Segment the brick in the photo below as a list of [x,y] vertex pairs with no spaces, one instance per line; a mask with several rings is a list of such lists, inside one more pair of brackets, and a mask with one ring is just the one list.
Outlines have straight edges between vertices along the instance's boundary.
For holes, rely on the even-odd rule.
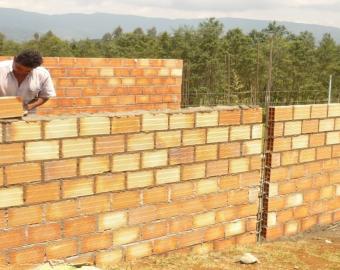
[[319,129],[319,120],[315,120],[317,119],[313,120],[303,120],[302,125],[302,132],[303,134],[310,133],[317,133]]
[[117,210],[121,209],[138,207],[140,205],[141,201],[140,192],[136,191],[124,191],[124,192],[113,194],[112,203],[112,208],[113,210]]
[[104,213],[98,216],[98,231],[103,231],[107,230],[116,229],[123,227],[127,225],[127,213],[125,212],[111,212],[107,213]]
[[289,236],[297,234],[299,229],[299,223],[295,221],[289,221],[289,222],[285,224],[284,229],[284,234],[287,236]]
[[177,129],[192,128],[194,127],[195,115],[192,113],[187,113],[183,114],[179,113],[180,114],[174,114],[170,115],[170,129]]
[[63,220],[64,219],[77,216],[78,214],[77,204],[76,201],[72,200],[65,200],[67,201],[62,201],[54,203],[48,204],[46,207],[46,219],[49,221]]
[[294,112],[293,113],[293,118],[294,120],[309,119],[311,116],[311,105],[295,105],[293,108]]
[[311,114],[311,118],[326,118],[327,116],[328,105],[326,104],[314,104],[312,105]]
[[224,175],[228,174],[229,167],[228,166],[228,160],[218,160],[216,161],[211,161],[207,162],[207,169],[206,167],[207,173],[207,177],[214,176]]
[[143,152],[142,155],[142,168],[150,168],[155,167],[166,166],[168,161],[168,154],[167,150],[156,150],[158,151]]
[[333,131],[335,126],[335,122],[334,119],[321,119],[319,125],[319,132],[332,131]]
[[127,142],[127,147],[128,151],[138,151],[143,150],[154,149],[154,134],[152,133],[140,133],[138,134],[134,134],[128,135]]
[[340,115],[340,105],[338,104],[329,104],[328,107],[328,117],[339,117]]
[[23,115],[23,110],[22,103],[20,99],[16,97],[1,97],[0,100],[0,119],[10,118],[17,117],[22,117]]
[[245,224],[244,220],[240,220],[238,221],[232,222],[225,225],[225,237],[228,237],[241,234],[245,232]]
[[132,260],[144,257],[149,256],[152,254],[152,247],[151,243],[140,243],[138,244],[132,245],[127,247],[126,256],[127,260]]
[[286,151],[288,152],[283,152],[281,158],[281,165],[283,166],[287,165],[296,164],[298,163],[299,156],[299,152],[297,151]]
[[108,117],[84,117],[80,118],[80,136],[86,136],[106,134],[110,134],[110,118]]
[[78,138],[76,139],[72,139],[62,140],[62,154],[63,158],[74,157],[93,155],[93,139],[91,138]]
[[315,148],[310,148],[312,149],[304,149],[300,151],[300,155],[299,159],[300,163],[308,162],[313,161],[315,160],[316,156],[316,152]]
[[34,206],[15,208],[10,208],[8,211],[8,223],[9,227],[21,226],[22,225],[32,224],[41,223],[43,215],[41,206],[37,205],[38,206]]
[[95,186],[96,193],[99,193],[113,191],[117,191],[125,189],[125,174],[123,173],[119,173],[117,174],[100,175],[96,177]]
[[66,180],[68,181],[63,181],[62,185],[63,193],[63,198],[73,198],[83,196],[90,195],[94,193],[93,186],[94,188],[94,179],[92,178],[76,178],[78,179]]
[[246,140],[250,139],[251,131],[251,126],[247,126],[243,125],[244,126],[234,126],[230,128],[230,139],[231,141],[242,140]]
[[96,255],[96,265],[103,268],[109,265],[116,264],[123,260],[123,251],[120,249],[114,249],[116,250],[99,252]]
[[41,123],[40,121],[34,122],[16,121],[16,122],[9,123],[6,125],[5,136],[7,142],[17,141],[28,140],[37,140],[42,138],[41,135]]
[[222,158],[226,158],[239,157],[241,154],[241,144],[238,142],[233,142],[235,143],[230,143],[220,144],[219,147],[219,157]]
[[130,116],[126,117],[113,117],[112,120],[112,134],[123,133],[139,132],[141,128],[141,124],[140,117],[138,116]]
[[24,203],[23,194],[23,187],[12,187],[8,188],[1,188],[0,191],[0,208],[22,205]]
[[23,154],[24,152],[22,143],[14,143],[10,144],[0,144],[0,164],[14,163],[23,161]]
[[192,130],[184,130],[183,133],[183,138],[182,138],[184,147],[185,146],[192,145],[202,144],[206,143],[206,130],[204,129],[194,129]]
[[175,182],[179,182],[181,179],[181,171],[179,166],[175,167],[171,167],[164,169],[158,169],[155,176],[156,178],[156,184],[160,185],[161,184],[171,183]]
[[20,266],[26,265],[44,263],[45,247],[41,246],[33,246],[35,247],[26,248],[18,250],[13,251],[9,253],[9,258],[10,264],[15,265],[22,265]]
[[300,121],[291,121],[289,122],[285,122],[284,130],[284,134],[285,136],[298,135],[302,133],[302,122]]
[[286,207],[295,207],[301,205],[303,202],[303,194],[301,193],[295,193],[293,194],[289,194],[291,195],[287,196],[286,201]]
[[218,145],[216,144],[210,144],[212,145],[208,145],[196,146],[195,157],[195,159],[197,162],[210,160],[215,160],[217,159],[218,149]]
[[80,244],[80,252],[83,253],[102,249],[106,249],[112,246],[112,233],[102,233],[98,234],[94,234],[87,236],[85,236],[81,239]]
[[168,200],[168,188],[166,187],[154,187],[156,188],[146,189],[143,193],[143,200],[144,204],[151,204],[163,202],[167,202]]
[[80,175],[86,175],[97,174],[106,172],[110,171],[110,166],[109,157],[107,156],[96,156],[94,157],[89,157],[81,158],[79,161],[79,165]]
[[170,165],[175,165],[179,164],[192,163],[194,160],[194,147],[192,147],[188,146],[190,147],[175,148],[169,149],[169,161]]
[[218,124],[218,113],[217,111],[213,111],[211,112],[197,112],[196,115],[196,127],[200,127],[217,126]]
[[249,158],[239,158],[237,159],[231,159],[229,162],[229,172],[232,173],[237,173],[244,172],[249,170]]
[[78,245],[76,240],[60,240],[62,241],[58,241],[50,243],[49,244],[46,248],[46,256],[48,260],[57,259],[61,259],[73,256],[77,254]]
[[274,121],[288,121],[293,119],[293,106],[277,106],[273,109],[275,109],[275,112]]
[[25,144],[25,157],[26,161],[42,160],[57,159],[59,158],[59,142],[55,140],[51,141],[47,141],[29,142]]
[[310,139],[309,146],[311,147],[315,147],[325,145],[325,133],[320,133],[318,134],[312,134],[310,135]]
[[182,168],[182,180],[187,180],[203,178],[205,176],[206,168],[205,164],[203,163],[196,163],[198,164],[183,165]]
[[181,145],[181,133],[178,129],[178,131],[173,131],[157,132],[156,135],[156,148],[163,148],[176,147]]
[[47,121],[44,124],[44,138],[47,139],[60,138],[71,137],[75,137],[78,135],[77,120],[76,118],[69,118],[65,119],[58,119]]
[[126,154],[114,155],[113,157],[112,168],[112,172],[116,172],[129,171],[138,170],[140,165],[140,154],[138,153],[134,153],[130,154]]
[[102,194],[100,195],[96,195],[87,197],[83,197],[79,199],[79,207],[80,213],[87,215],[90,215],[104,212],[110,210],[110,198],[109,194]]
[[198,195],[206,194],[216,192],[218,191],[218,179],[216,178],[212,178],[208,179],[200,180],[201,181],[197,182],[197,186],[196,191]]
[[96,231],[96,218],[92,216],[88,217],[83,217],[72,219],[68,219],[64,221],[63,231],[64,235],[66,238],[76,236],[82,235],[94,232]]
[[150,171],[146,171],[128,172],[127,175],[127,188],[138,188],[145,187],[153,185],[154,181],[154,178],[153,173],[150,169]]
[[60,239],[61,237],[61,228],[60,224],[53,223],[51,224],[47,224],[30,227],[28,229],[28,233],[27,240],[28,238],[28,243],[40,243],[53,240]]
[[41,167],[39,163],[26,163],[24,164],[11,165],[6,167],[5,168],[5,172],[7,179],[7,185],[17,184],[22,183],[27,183],[41,180]]
[[215,212],[206,212],[206,213],[195,215],[193,218],[193,227],[195,228],[202,227],[215,224]]
[[253,141],[248,141],[243,143],[242,152],[245,155],[260,154],[262,151],[262,141],[260,140],[251,140]]
[[241,110],[239,109],[233,109],[235,110],[231,110],[219,111],[219,125],[238,125],[242,122],[240,122],[241,118]]
[[333,132],[328,132],[326,136],[326,143],[327,145],[334,144],[340,144],[340,131],[337,131]]
[[140,231],[139,227],[135,226],[137,227],[131,227],[123,228],[118,230],[113,233],[113,245],[119,245],[135,242],[140,239]]
[[145,131],[164,130],[168,129],[168,114],[151,114],[147,113],[142,115],[142,130]]

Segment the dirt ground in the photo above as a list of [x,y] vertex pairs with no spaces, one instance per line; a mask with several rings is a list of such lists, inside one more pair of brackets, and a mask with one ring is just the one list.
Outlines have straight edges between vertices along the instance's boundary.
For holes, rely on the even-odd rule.
[[[116,270],[220,270],[224,269],[233,270],[287,270],[291,269],[306,270],[316,270],[321,269],[326,270],[340,270],[340,222],[336,225],[316,228],[309,232],[290,238],[279,240],[281,241],[270,242],[243,247],[238,247],[222,252],[214,252],[209,254],[199,255],[174,254],[166,256],[154,256],[109,269]],[[259,263],[248,265],[241,264],[235,261],[245,252],[250,252],[259,259]]]

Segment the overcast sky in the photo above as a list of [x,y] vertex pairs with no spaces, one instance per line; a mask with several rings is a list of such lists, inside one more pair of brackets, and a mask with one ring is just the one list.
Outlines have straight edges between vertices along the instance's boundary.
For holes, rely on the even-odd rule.
[[48,14],[83,13],[90,13],[101,12],[117,14],[126,14],[153,17],[176,18],[195,18],[218,17],[227,17],[287,21],[317,24],[340,27],[340,0],[120,0],[122,1],[114,0],[0,0],[0,7],[9,8],[14,8]]

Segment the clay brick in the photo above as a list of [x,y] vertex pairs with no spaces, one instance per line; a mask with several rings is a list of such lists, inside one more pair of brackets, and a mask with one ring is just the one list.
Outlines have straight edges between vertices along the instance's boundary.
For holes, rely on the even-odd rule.
[[311,105],[295,105],[293,108],[294,112],[293,114],[293,118],[294,120],[309,119],[311,116]]
[[137,207],[140,205],[141,201],[140,192],[136,191],[124,191],[124,192],[113,194],[112,203],[112,208],[113,210],[117,210],[126,208],[130,208]]
[[80,252],[83,253],[102,249],[106,249],[112,246],[112,233],[102,233],[98,234],[94,234],[87,236],[85,236],[81,239],[80,244]]
[[154,253],[158,254],[167,252],[176,249],[177,241],[176,237],[170,237],[168,238],[158,239],[154,241],[154,250],[153,248]]
[[241,114],[241,110],[239,109],[235,109],[233,110],[219,111],[219,125],[238,125],[242,122],[240,122]]
[[185,146],[192,145],[202,144],[206,143],[206,130],[204,129],[194,129],[192,130],[184,130],[183,133],[183,138],[182,138],[184,147]]
[[283,152],[281,158],[281,164],[282,166],[296,164],[298,163],[299,156],[299,152],[297,151],[286,151],[288,152]]
[[62,154],[63,158],[74,157],[93,155],[93,139],[91,138],[78,138],[76,139],[72,139],[62,140]]
[[217,111],[214,111],[210,112],[196,112],[196,127],[200,127],[217,126],[218,124],[218,113]]
[[25,198],[25,203],[29,204],[36,203],[51,201],[57,200],[60,199],[60,187],[59,182],[52,182],[50,183],[46,183],[33,185],[29,185],[26,187]]
[[194,147],[184,147],[180,148],[175,148],[169,149],[169,161],[170,165],[175,165],[179,164],[192,163],[194,160]]
[[330,159],[332,155],[332,148],[330,147],[320,147],[316,149],[317,153],[316,151],[316,158],[317,160],[326,159]]
[[178,182],[181,180],[181,171],[179,166],[175,167],[171,167],[164,169],[158,169],[156,172],[156,183],[157,185],[169,183]]
[[142,130],[145,131],[163,130],[167,130],[168,128],[168,114],[151,114],[147,113],[142,115]]
[[150,171],[146,171],[128,172],[127,175],[127,188],[138,188],[145,187],[153,185],[154,181],[153,173],[150,169]]
[[156,188],[146,189],[143,193],[143,200],[144,204],[150,204],[162,202],[167,202],[168,200],[168,188],[166,187],[154,187]]
[[77,175],[77,160],[75,159],[67,159],[69,160],[64,160],[45,162],[44,165],[44,176],[45,180],[60,179],[64,178],[73,177]]
[[311,118],[326,118],[327,116],[328,105],[326,104],[313,104],[312,107],[311,114]]
[[233,142],[235,143],[230,143],[220,144],[219,147],[219,157],[221,158],[225,158],[240,157],[241,153],[241,143],[237,142]]
[[196,146],[195,157],[196,162],[211,160],[216,160],[218,152],[217,153],[218,147],[218,145],[216,144],[212,144],[210,145]]
[[22,265],[20,266],[26,265],[44,263],[45,247],[41,246],[35,246],[33,247],[32,247],[16,250],[9,253],[9,258],[10,264],[15,265]]
[[26,161],[43,160],[54,159],[58,159],[59,157],[59,143],[56,139],[52,141],[45,141],[31,142],[27,142],[25,145],[25,157]]
[[211,161],[207,162],[207,177],[213,176],[224,175],[228,174],[228,169],[229,171],[228,164],[228,160],[218,160],[216,161]]
[[197,244],[202,243],[204,236],[204,230],[195,230],[197,231],[193,231],[187,232],[183,234],[178,237],[178,247],[181,248],[194,245]]
[[47,139],[60,138],[71,137],[75,137],[78,135],[77,120],[76,118],[69,118],[65,119],[58,119],[47,121],[44,124],[44,138]]
[[33,226],[28,228],[28,243],[39,243],[54,240],[60,239],[61,237],[61,228],[60,224],[52,223],[50,224],[46,224],[37,226]]
[[110,210],[110,198],[109,194],[103,194],[101,195],[96,195],[87,197],[83,197],[79,199],[79,207],[80,213],[87,215],[90,215],[104,212]]
[[261,123],[262,121],[262,108],[250,108],[242,110],[242,124],[257,123]]
[[321,119],[319,125],[319,132],[332,131],[333,131],[335,126],[335,122],[334,119]]
[[243,143],[242,151],[243,155],[245,155],[260,154],[262,151],[262,141],[260,140],[251,140],[253,141],[248,141]]
[[120,249],[114,249],[116,250],[99,252],[96,255],[96,265],[103,268],[109,265],[116,264],[123,260],[123,251]]
[[195,215],[193,221],[193,227],[195,228],[202,227],[215,224],[215,212],[206,212],[206,213]]
[[200,180],[201,181],[197,182],[197,186],[196,191],[198,195],[211,193],[219,191],[218,190],[218,179],[216,178],[212,178],[208,179]]
[[126,256],[127,260],[132,260],[144,257],[149,256],[152,254],[152,247],[151,243],[140,243],[138,244],[132,245],[127,247]]
[[106,172],[110,171],[109,157],[107,156],[97,156],[93,157],[89,157],[81,158],[79,162],[80,175],[86,175],[97,174]]
[[22,103],[20,99],[16,97],[1,97],[0,100],[0,119],[3,118],[23,117],[23,110]]
[[17,184],[22,183],[27,183],[41,180],[41,167],[39,163],[26,163],[22,164],[12,165],[5,167],[5,172],[7,179],[7,185]]
[[290,137],[286,137],[288,138],[276,138],[273,143],[273,151],[275,152],[279,152],[284,151],[291,150],[292,144],[291,142],[292,138]]
[[72,217],[78,215],[77,205],[76,201],[72,200],[68,200],[66,201],[62,201],[54,203],[48,204],[46,208],[46,219],[49,221],[53,221],[60,220]]
[[19,226],[24,225],[30,224],[41,223],[42,221],[42,217],[43,215],[41,206],[37,205],[38,206],[34,206],[15,208],[10,208],[8,211],[8,223],[9,227]]
[[250,134],[251,128],[251,126],[234,126],[230,128],[230,141],[243,140],[249,140],[250,138],[251,132]]
[[320,133],[318,134],[311,134],[310,137],[310,141],[309,146],[311,147],[315,147],[325,145],[325,133]]
[[41,133],[41,123],[40,121],[34,122],[16,121],[16,122],[9,123],[6,125],[5,136],[7,142],[15,141],[30,140],[37,140],[42,138]]
[[288,195],[286,198],[286,207],[295,207],[301,205],[303,202],[303,194],[301,193],[295,193]]
[[13,143],[11,144],[0,144],[0,164],[14,163],[23,161],[24,150],[23,149],[23,144],[21,143]]
[[127,143],[127,147],[128,151],[136,151],[152,149],[154,148],[154,134],[152,133],[138,133],[140,134],[136,134],[128,135]]
[[138,170],[140,165],[140,154],[138,153],[134,153],[130,154],[126,154],[114,155],[113,157],[112,168],[112,172],[116,172],[129,171]]
[[174,114],[170,115],[170,129],[177,129],[192,128],[194,127],[195,117],[196,116],[192,113],[186,113],[184,114],[180,113],[178,114]]
[[340,131],[337,131],[333,132],[328,132],[326,136],[326,143],[327,145],[334,144],[340,144]]
[[302,125],[302,132],[303,134],[310,133],[317,133],[319,129],[319,120],[303,120]]
[[229,162],[229,172],[232,173],[238,173],[242,172],[249,171],[249,158],[239,158],[237,159],[231,159]]
[[173,131],[157,132],[156,135],[156,148],[163,148],[176,147],[181,145],[181,133],[178,129],[178,131]]
[[275,109],[275,112],[274,121],[288,121],[293,119],[293,106],[277,106],[273,109]]
[[339,117],[340,115],[340,105],[338,104],[329,104],[328,107],[328,117]]
[[231,205],[238,205],[246,203],[248,203],[248,191],[246,190],[232,190],[228,192],[228,204]]
[[142,168],[150,168],[155,167],[166,166],[168,161],[168,154],[167,150],[156,150],[158,151],[154,151],[144,152],[142,154]]
[[70,237],[77,236],[94,232],[96,231],[96,219],[93,215],[89,217],[83,217],[72,219],[68,219],[64,221],[63,232],[65,237]]
[[139,132],[141,128],[141,124],[140,117],[138,116],[130,116],[126,117],[113,117],[112,120],[112,134],[123,133]]
[[239,176],[237,175],[227,175],[229,176],[224,176],[220,178],[219,187],[222,189],[227,190],[232,189],[236,189],[240,187],[239,180]]
[[73,256],[77,254],[78,245],[76,240],[63,240],[59,241],[50,243],[49,244],[46,248],[46,256],[48,260],[59,259],[61,259]]
[[245,232],[245,222],[244,220],[240,220],[238,221],[232,222],[225,225],[225,237],[228,237],[241,234]]
[[66,180],[68,181],[63,181],[62,186],[63,194],[63,198],[72,198],[89,195],[93,194],[94,192],[93,187],[94,189],[94,179],[92,178],[76,178],[78,179]]
[[286,136],[297,135],[301,134],[302,130],[302,122],[300,121],[292,121],[288,122],[285,122],[284,131],[284,135]]
[[113,245],[119,245],[135,242],[140,239],[140,231],[139,227],[135,226],[137,227],[132,227],[122,228],[118,230],[113,233]]
[[108,117],[84,117],[80,118],[80,136],[89,136],[93,135],[110,134],[110,118]]
[[182,168],[182,180],[187,180],[203,178],[205,175],[206,167],[204,163],[196,163],[198,164],[183,165]]
[[102,231],[114,229],[118,229],[119,228],[127,225],[127,218],[128,220],[127,213],[125,212],[110,212],[108,213],[104,213],[98,216],[98,231]]

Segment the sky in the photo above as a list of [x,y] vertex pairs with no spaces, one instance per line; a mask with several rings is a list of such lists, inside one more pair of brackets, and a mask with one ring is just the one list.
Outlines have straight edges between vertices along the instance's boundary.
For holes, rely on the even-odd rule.
[[86,13],[93,13],[100,12],[116,14],[123,14],[136,15],[150,17],[177,18],[191,18],[228,17],[283,21],[317,24],[338,27],[340,27],[340,0],[234,0],[120,0],[122,1],[114,0],[0,0],[0,7],[5,8],[15,8],[23,10],[47,14]]

